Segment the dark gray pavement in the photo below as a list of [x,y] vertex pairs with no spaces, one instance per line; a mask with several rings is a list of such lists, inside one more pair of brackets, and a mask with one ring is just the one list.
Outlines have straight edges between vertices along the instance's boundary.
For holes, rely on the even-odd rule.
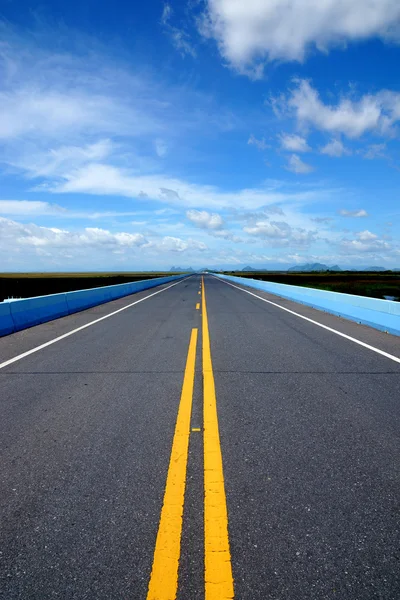
[[[214,279],[207,283],[208,310],[230,526],[230,536],[236,596],[242,600],[349,599],[365,600],[374,598],[394,600],[400,596],[399,512],[400,472],[399,466],[400,436],[400,365]],[[370,343],[386,342],[383,350],[399,353],[400,340],[290,302],[290,308],[322,322],[328,320],[331,327],[339,326],[342,331]],[[273,301],[284,305],[278,297],[264,295]]]
[[[236,599],[257,600],[332,599],[369,600],[397,600],[400,594],[400,538],[399,533],[400,365],[207,276],[205,282],[229,518],[229,526]],[[139,600],[146,595],[191,330],[201,326],[201,314],[197,309],[199,277],[194,277],[0,370],[0,530],[0,599]],[[202,433],[191,433],[178,600],[203,599],[203,486]],[[151,290],[0,339],[0,362],[150,294]],[[263,296],[400,357],[400,339],[266,294]],[[197,355],[192,427],[202,427],[201,336]]]

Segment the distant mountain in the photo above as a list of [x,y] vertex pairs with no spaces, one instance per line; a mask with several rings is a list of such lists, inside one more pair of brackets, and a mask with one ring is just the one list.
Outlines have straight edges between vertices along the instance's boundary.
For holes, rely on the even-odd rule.
[[297,265],[288,269],[287,272],[303,272],[326,271],[340,271],[342,270],[339,266],[335,265],[331,267],[325,264],[321,263],[308,263],[301,265]]
[[172,268],[171,266],[170,272],[192,272],[194,271],[192,267],[185,268],[177,267],[173,266]]
[[373,266],[369,267],[366,267],[361,270],[366,271],[377,272],[384,271],[388,270],[384,267],[378,266]]
[[256,269],[254,269],[254,268],[250,266],[247,266],[242,269],[242,272],[247,272],[256,271]]

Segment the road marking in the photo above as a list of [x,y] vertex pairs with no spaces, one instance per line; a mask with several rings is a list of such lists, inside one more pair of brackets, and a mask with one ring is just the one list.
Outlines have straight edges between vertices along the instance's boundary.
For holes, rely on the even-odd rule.
[[228,520],[219,431],[214,378],[212,364],[207,312],[204,281],[203,280],[202,293],[202,326],[203,360],[204,419],[204,481],[205,503],[204,507],[205,545],[205,600],[227,600],[234,598],[234,593],[228,530]]
[[201,293],[201,291],[198,291],[199,296]]
[[192,432],[200,432],[201,430],[201,428],[192,428]]
[[177,594],[179,561],[180,557],[182,525],[186,478],[191,414],[195,371],[196,349],[198,330],[192,329],[179,408],[172,447],[163,503],[154,553],[153,564],[147,596],[147,600],[174,600]]
[[300,318],[342,337],[385,357],[395,362],[400,363],[400,358],[390,354],[353,337],[339,331],[314,320],[264,298],[254,293],[226,281],[216,278],[218,280],[239,290],[255,297],[265,302],[281,309]]
[[200,308],[200,303],[197,303],[196,306],[196,310],[199,310]]
[[28,356],[45,348],[82,330],[119,313],[131,307],[171,288],[186,280],[181,280],[172,284],[167,287],[157,291],[128,305],[101,317],[62,335],[36,347],[4,362],[0,363],[0,369],[1,369]]

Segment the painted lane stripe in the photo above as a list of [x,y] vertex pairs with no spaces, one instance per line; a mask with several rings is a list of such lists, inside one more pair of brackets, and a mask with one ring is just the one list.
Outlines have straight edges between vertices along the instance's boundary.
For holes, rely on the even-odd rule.
[[1,369],[49,346],[76,333],[102,321],[123,311],[156,295],[166,291],[186,280],[181,280],[168,286],[134,302],[88,323],[53,339],[32,349],[14,357],[1,363],[0,364],[0,369]]
[[204,281],[203,280],[202,293],[202,307],[203,377],[204,409],[204,509],[205,563],[205,600],[227,600],[234,598],[234,592],[228,529],[228,519],[218,421],[214,378],[212,364]]
[[200,308],[200,303],[197,303],[196,306],[196,310],[199,310]]
[[147,600],[172,600],[176,598],[178,583],[178,573],[181,545],[182,524],[186,481],[191,414],[195,371],[196,349],[198,333],[198,329],[192,329],[178,414],[176,424],[161,514],[155,548],[151,575],[148,589]]
[[281,309],[302,319],[320,327],[337,335],[355,343],[400,364],[400,358],[386,352],[339,331],[314,320],[264,298],[252,292],[235,285],[231,283],[218,278],[214,278],[219,281],[257,298],[265,302]]

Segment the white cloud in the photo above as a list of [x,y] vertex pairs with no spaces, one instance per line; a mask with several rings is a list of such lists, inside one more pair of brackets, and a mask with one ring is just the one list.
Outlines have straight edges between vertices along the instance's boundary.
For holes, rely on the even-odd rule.
[[384,143],[380,144],[372,144],[370,145],[363,151],[361,153],[363,157],[369,160],[372,160],[378,158],[386,158],[386,145],[387,144]]
[[260,139],[260,140],[256,138],[253,134],[251,134],[248,140],[248,145],[252,145],[256,146],[259,150],[265,150],[270,147],[266,142],[264,138]]
[[232,66],[242,72],[260,73],[264,61],[272,60],[302,61],[310,48],[315,48],[319,51],[326,52],[332,47],[343,46],[347,42],[379,37],[383,39],[399,40],[400,6],[398,0],[317,0],[288,0],[284,2],[277,0],[207,0],[207,10],[201,22],[201,33],[216,40],[221,54]]
[[340,246],[341,251],[347,254],[370,253],[374,253],[381,252],[390,253],[394,250],[388,242],[378,237],[377,235],[367,230],[355,234],[355,239],[341,239]]
[[362,241],[368,241],[375,240],[379,237],[377,235],[367,230],[363,230],[365,231],[359,232],[356,234],[358,239]]
[[284,150],[288,150],[292,152],[308,152],[312,150],[304,137],[294,134],[281,134],[279,137],[281,146]]
[[36,216],[52,216],[64,219],[104,219],[126,217],[137,216],[142,213],[136,210],[120,211],[105,210],[101,211],[79,210],[73,210],[54,204],[42,201],[24,200],[0,200],[0,215],[7,215],[23,217]]
[[208,234],[215,238],[229,240],[234,243],[240,243],[244,240],[223,227],[224,221],[220,215],[216,213],[210,213],[206,211],[190,210],[186,212],[187,218],[197,227],[206,230]]
[[260,237],[270,245],[275,246],[299,246],[308,245],[316,240],[316,232],[312,230],[307,230],[300,228],[294,228],[285,222],[272,222],[264,220],[256,222],[253,226],[244,227],[245,232],[252,236]]
[[293,153],[288,161],[287,170],[291,171],[298,174],[306,174],[311,172],[315,169],[312,166],[306,163],[297,155]]
[[345,217],[360,218],[366,217],[369,216],[366,210],[362,209],[355,210],[351,210],[341,209],[339,212],[340,215]]
[[[156,200],[170,205],[191,208],[205,207],[213,209],[230,208],[244,208],[251,209],[263,207],[267,205],[285,202],[310,202],[328,197],[332,194],[332,190],[326,189],[315,189],[296,191],[279,190],[273,183],[269,187],[267,182],[264,187],[258,188],[242,189],[231,192],[224,192],[214,186],[199,185],[163,175],[138,175],[130,170],[104,164],[94,163],[68,173],[51,184],[38,189],[42,191],[51,191],[57,193],[83,193],[103,195],[117,195],[126,197]],[[310,168],[297,157],[294,162],[294,167],[299,168],[301,172],[309,172]]]
[[383,90],[374,95],[370,94],[362,96],[359,100],[355,101],[349,98],[343,98],[335,105],[324,104],[316,90],[305,80],[297,80],[297,85],[291,92],[288,98],[275,99],[272,104],[280,110],[288,110],[294,114],[300,125],[312,126],[319,130],[339,134],[343,134],[351,138],[357,138],[367,132],[375,132],[383,135],[392,133],[393,126],[400,118],[400,93]]
[[207,249],[207,245],[202,242],[197,241],[190,238],[187,240],[183,240],[179,238],[170,236],[165,236],[161,242],[157,244],[157,250],[161,252],[183,252],[187,250],[192,250],[203,251]]
[[150,237],[142,234],[123,231],[113,232],[107,229],[87,227],[77,231],[70,231],[54,227],[47,227],[39,226],[33,223],[25,224],[5,218],[0,217],[0,255],[2,259],[25,254],[26,260],[30,257],[46,257],[48,264],[60,259],[65,269],[65,258],[81,261],[84,253],[84,264],[93,263],[101,256],[102,260],[110,261],[110,255],[115,254],[130,257],[135,256],[141,265],[151,257],[158,262],[164,262],[171,259],[172,255],[176,253],[187,253],[194,256],[198,253],[207,250],[207,246],[204,242],[190,238],[184,239],[173,236]]
[[102,139],[92,144],[88,144],[83,146],[61,146],[42,151],[36,149],[32,153],[32,149],[29,145],[20,151],[14,159],[12,155],[6,158],[8,164],[16,167],[21,170],[25,171],[26,176],[34,178],[37,177],[46,177],[62,175],[65,171],[78,168],[93,161],[100,161],[111,155],[116,146],[109,139]]
[[22,215],[26,216],[33,215],[50,215],[61,216],[68,211],[60,206],[41,201],[36,201],[0,200],[0,215]]
[[[141,172],[154,170],[154,153],[143,156],[143,152],[152,145],[158,155],[163,156],[170,144],[179,141],[180,147],[184,147],[183,140],[199,132],[215,135],[218,131],[231,129],[236,120],[233,114],[219,105],[209,96],[184,84],[168,84],[133,61],[128,65],[115,58],[111,47],[101,47],[98,41],[80,37],[65,30],[57,30],[52,33],[40,31],[31,36],[20,37],[8,26],[2,25],[0,51],[0,162],[45,176],[47,171],[69,164],[69,169],[91,159],[98,161],[112,156],[114,163],[132,165]],[[68,53],[59,49],[68,38]],[[44,49],[39,45],[45,40]]]
[[315,217],[310,219],[313,220],[311,221],[321,224],[327,224],[333,221],[333,218],[331,217]]
[[166,3],[165,2],[161,18],[161,23],[175,48],[179,51],[182,56],[189,55],[195,58],[197,54],[195,49],[192,44],[189,34],[184,28],[180,28],[172,24],[171,20],[173,16],[173,10],[170,4]]
[[85,228],[78,232],[72,232],[57,228],[42,227],[35,224],[23,224],[6,218],[0,217],[0,237],[3,248],[7,244],[14,244],[20,247],[60,248],[71,249],[75,247],[80,251],[84,248],[103,247],[101,248],[130,247],[144,246],[147,242],[146,238],[142,234],[122,232],[113,233],[107,230],[99,228]]
[[186,212],[187,218],[193,223],[197,226],[201,228],[214,230],[222,228],[223,224],[223,218],[218,214],[214,213],[210,213],[206,211],[190,210]]
[[325,154],[332,157],[339,157],[343,155],[348,155],[352,152],[344,146],[342,142],[338,139],[333,139],[320,149],[321,154]]
[[167,25],[172,15],[172,8],[170,4],[166,3],[164,5],[162,14],[161,19],[161,24],[163,25]]

